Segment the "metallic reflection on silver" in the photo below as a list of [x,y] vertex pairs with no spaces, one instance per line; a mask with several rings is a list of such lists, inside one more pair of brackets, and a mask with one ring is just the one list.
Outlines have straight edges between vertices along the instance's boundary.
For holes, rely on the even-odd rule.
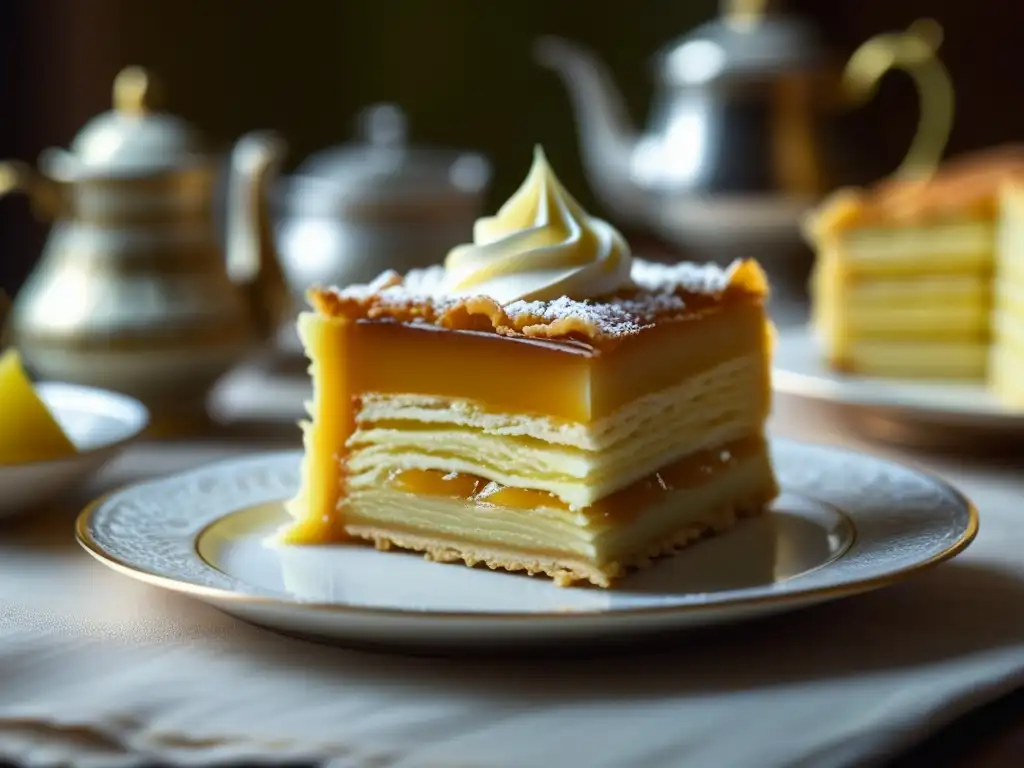
[[441,262],[450,248],[470,238],[474,220],[480,215],[491,174],[490,163],[480,153],[409,144],[406,117],[396,104],[375,104],[359,115],[360,140],[311,155],[290,178],[283,179],[276,193],[279,219],[278,236],[284,268],[296,305],[305,306],[304,293],[311,285],[344,285],[367,282],[388,268],[401,272]]
[[722,3],[722,14],[660,50],[655,59],[657,81],[649,123],[641,133],[634,129],[621,96],[604,64],[591,52],[566,40],[546,36],[536,43],[535,59],[559,75],[572,101],[585,168],[596,196],[626,223],[652,229],[689,255],[730,261],[754,247],[759,258],[771,263],[778,254],[799,255],[801,218],[823,194],[850,180],[839,165],[831,123],[838,112],[868,101],[881,77],[898,68],[912,75],[921,97],[921,124],[901,171],[925,172],[942,157],[951,119],[952,87],[935,52],[942,37],[935,22],[919,21],[903,32],[880,34],[861,45],[840,77],[831,77],[813,30],[795,16],[767,11],[765,2],[730,0]]
[[222,249],[213,224],[213,193],[221,167],[221,155],[210,152],[196,131],[181,119],[158,109],[152,75],[136,66],[121,71],[114,82],[113,109],[92,119],[76,136],[69,151],[51,148],[40,157],[41,173],[21,163],[0,163],[0,195],[17,190],[28,194],[37,213],[56,220],[38,265],[14,301],[7,330],[36,376],[112,389],[137,397],[164,423],[175,423],[180,416],[204,416],[204,398],[216,380],[250,351],[273,336],[284,314],[286,295],[269,228],[264,192],[285,151],[281,139],[266,131],[242,136],[231,154],[227,249]]

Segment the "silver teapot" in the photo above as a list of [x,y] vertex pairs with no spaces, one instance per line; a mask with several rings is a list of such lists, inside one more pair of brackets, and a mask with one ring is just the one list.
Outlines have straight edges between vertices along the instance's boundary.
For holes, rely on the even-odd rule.
[[905,32],[879,35],[862,44],[847,63],[840,79],[830,78],[811,29],[793,17],[768,12],[764,0],[723,1],[721,15],[665,48],[657,57],[658,86],[649,126],[639,135],[631,125],[622,100],[602,62],[584,48],[559,38],[539,39],[534,53],[539,62],[559,74],[572,99],[585,169],[596,196],[626,223],[652,230],[684,251],[727,260],[753,246],[759,255],[775,247],[785,252],[800,243],[800,222],[806,211],[841,181],[823,135],[824,117],[838,108],[867,100],[886,71],[903,68],[915,79],[921,100],[921,127],[898,174],[911,175],[929,174],[942,156],[953,116],[953,99],[949,77],[936,55],[942,32],[934,22],[917,22]]
[[192,127],[174,116],[154,109],[155,86],[149,73],[135,66],[123,70],[114,81],[113,109],[92,119],[76,136],[69,151],[50,148],[40,158],[41,173],[17,162],[0,163],[0,195],[20,189],[29,196],[36,211],[54,221],[40,261],[14,300],[8,321],[9,341],[19,347],[28,366],[41,377],[110,388],[138,397],[150,408],[156,427],[203,417],[205,397],[215,381],[232,366],[274,335],[287,305],[283,279],[275,257],[264,192],[281,159],[284,145],[273,133],[251,133],[238,141],[231,154],[225,251],[214,227],[214,190],[223,164],[218,154],[208,152]]
[[358,141],[318,152],[304,161],[293,175],[281,179],[276,192],[279,221],[277,231],[283,267],[296,304],[304,306],[304,292],[312,285],[343,285],[371,280],[387,268],[402,272],[440,262],[450,248],[470,237],[474,221],[481,213],[491,173],[488,159],[476,152],[410,145],[406,117],[395,104],[376,104],[361,112]]

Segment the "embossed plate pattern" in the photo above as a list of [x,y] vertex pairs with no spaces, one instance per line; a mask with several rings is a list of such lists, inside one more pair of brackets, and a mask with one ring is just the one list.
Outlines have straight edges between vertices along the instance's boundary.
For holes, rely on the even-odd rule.
[[[557,588],[542,579],[425,562],[417,556],[353,546],[275,549],[265,543],[266,533],[282,518],[278,502],[294,493],[298,480],[298,451],[235,459],[122,489],[96,502],[78,519],[78,541],[104,564],[143,581],[194,596],[243,619],[280,630],[337,641],[431,644],[494,643],[581,638],[711,625],[788,610],[883,586],[955,555],[969,544],[977,530],[977,514],[968,500],[940,480],[899,465],[858,453],[773,439],[773,457],[784,493],[764,520],[741,523],[734,532],[710,539],[627,579],[615,590]],[[745,575],[729,581],[730,570]]]

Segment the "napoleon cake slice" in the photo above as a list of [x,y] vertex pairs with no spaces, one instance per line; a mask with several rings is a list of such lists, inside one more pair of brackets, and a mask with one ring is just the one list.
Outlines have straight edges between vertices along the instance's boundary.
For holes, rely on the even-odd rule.
[[551,576],[558,583],[588,582],[604,588],[628,571],[710,532],[729,529],[740,515],[759,513],[778,493],[763,428],[770,409],[770,330],[765,311],[767,283],[755,261],[740,261],[725,270],[712,265],[657,265],[633,258],[623,237],[607,223],[588,215],[561,186],[539,149],[524,185],[494,216],[477,221],[473,242],[453,250],[444,264],[402,276],[387,272],[371,284],[311,291],[313,310],[300,316],[300,334],[311,361],[314,393],[306,426],[302,490],[288,506],[295,520],[282,534],[284,542],[303,544],[364,539],[380,547],[422,551],[430,558]]

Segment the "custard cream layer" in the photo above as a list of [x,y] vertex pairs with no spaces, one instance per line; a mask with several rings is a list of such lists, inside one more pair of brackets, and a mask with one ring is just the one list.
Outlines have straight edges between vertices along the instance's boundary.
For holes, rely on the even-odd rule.
[[348,442],[348,485],[350,492],[376,485],[396,470],[429,469],[475,475],[510,487],[548,491],[573,508],[582,508],[657,471],[660,467],[696,452],[759,432],[769,410],[769,394],[764,384],[764,360],[760,354],[731,359],[676,386],[632,401],[606,417],[590,423],[573,423],[527,414],[493,414],[471,402],[403,395],[368,395],[356,417],[356,428]]
[[968,220],[959,222],[937,223],[927,227],[865,228],[845,232],[822,249],[838,260],[850,271],[859,274],[904,274],[982,272],[990,270],[996,242],[996,225],[991,221]]
[[938,378],[964,380],[985,378],[989,345],[983,341],[909,341],[851,340],[844,346],[841,359],[832,360],[834,364],[843,370],[868,375],[907,378]]
[[476,547],[495,548],[521,555],[574,559],[577,563],[604,564],[648,549],[677,530],[695,525],[711,525],[724,511],[755,510],[773,498],[777,491],[768,453],[761,450],[698,485],[674,490],[622,519],[612,520],[557,508],[537,507],[526,509],[472,503],[458,499],[406,493],[381,482],[352,489],[346,503],[346,530],[352,535],[370,538],[402,534],[427,537],[438,546],[455,546],[471,555]]
[[987,338],[992,303],[990,279],[970,276],[938,276],[918,279],[893,279],[862,281],[847,285],[841,299],[842,303],[841,316],[848,334],[876,338],[896,337],[945,338]]

